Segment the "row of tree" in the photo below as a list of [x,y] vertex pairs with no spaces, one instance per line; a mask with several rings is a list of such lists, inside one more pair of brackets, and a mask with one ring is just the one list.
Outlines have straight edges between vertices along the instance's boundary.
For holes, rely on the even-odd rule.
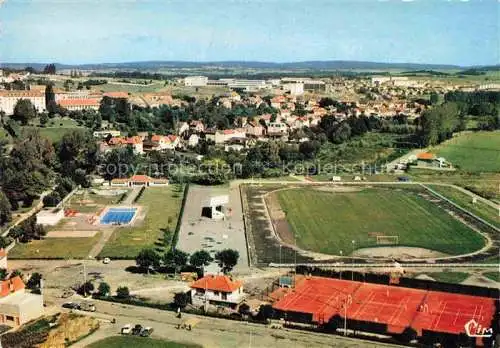
[[148,248],[143,250],[136,256],[136,264],[142,271],[148,273],[153,270],[158,270],[163,266],[167,272],[172,271],[176,274],[183,270],[188,264],[196,269],[201,270],[215,260],[217,262],[223,273],[229,273],[238,262],[239,254],[236,250],[230,249],[225,249],[220,251],[215,254],[214,259],[206,250],[199,250],[190,255],[177,249],[172,249],[161,255],[153,249]]

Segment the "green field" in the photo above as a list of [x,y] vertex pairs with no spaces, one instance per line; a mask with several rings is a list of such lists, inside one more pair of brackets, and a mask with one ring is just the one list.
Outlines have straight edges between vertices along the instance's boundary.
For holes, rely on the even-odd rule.
[[454,272],[447,271],[443,272],[439,272],[426,274],[435,280],[439,282],[451,283],[455,284],[459,284],[466,280],[469,276],[469,274],[464,272]]
[[168,226],[173,233],[175,229],[179,215],[183,194],[182,188],[178,185],[172,185],[167,187],[158,187],[146,189],[137,204],[142,206],[146,211],[146,217],[140,226],[132,227],[117,228],[103,249],[99,256],[101,257],[124,258],[135,258],[140,251],[146,247],[154,247],[156,242],[163,244],[163,234],[162,230]]
[[176,342],[159,340],[155,339],[139,337],[133,337],[129,336],[127,337],[116,336],[114,337],[110,337],[96,342],[88,346],[88,348],[124,348],[128,347],[141,348],[201,348],[201,346],[193,344],[180,343]]
[[52,259],[61,258],[65,259],[80,258],[87,258],[92,248],[97,242],[101,235],[101,231],[93,237],[89,238],[49,238],[42,240],[35,240],[29,243],[18,243],[9,253],[9,258],[14,259],[28,259],[33,258]]
[[484,276],[491,280],[498,282],[500,282],[500,272],[498,271],[494,272],[487,272],[483,273],[483,277]]
[[500,130],[493,132],[480,132],[468,133],[460,135],[443,143],[436,147],[431,149],[431,151],[445,158],[453,164],[458,169],[469,172],[500,172]]
[[500,218],[498,210],[484,203],[479,200],[473,204],[470,196],[452,187],[447,186],[433,185],[427,185],[432,189],[436,191],[454,202],[460,206],[468,210],[474,214],[482,218],[495,226],[500,227]]
[[307,189],[293,189],[277,191],[279,202],[296,237],[298,246],[307,250],[338,255],[341,249],[345,255],[352,253],[353,246],[351,241],[355,239],[355,249],[377,246],[375,234],[390,236],[397,235],[399,239],[399,245],[425,248],[453,255],[468,253],[479,249],[485,245],[484,238],[451,216],[433,203],[420,196],[414,191],[404,189],[368,188],[358,192],[329,192]]
[[70,132],[75,129],[86,129],[83,127],[78,126],[77,122],[72,119],[65,117],[63,118],[57,117],[49,120],[45,127],[39,127],[39,118],[35,119],[29,126],[22,127],[28,129],[37,129],[43,137],[50,139],[53,143],[57,142],[62,139],[65,134]]

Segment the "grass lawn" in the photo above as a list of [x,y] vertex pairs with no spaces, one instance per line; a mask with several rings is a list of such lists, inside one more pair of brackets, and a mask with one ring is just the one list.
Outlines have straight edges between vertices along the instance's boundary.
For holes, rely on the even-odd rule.
[[88,348],[124,348],[128,347],[141,348],[201,348],[201,346],[193,344],[180,343],[176,342],[159,340],[150,338],[136,337],[130,336],[126,337],[117,336],[113,337],[110,337],[96,342],[88,346]]
[[435,280],[439,282],[458,284],[462,282],[469,277],[469,274],[464,272],[451,272],[447,271],[443,272],[426,274]]
[[[68,208],[76,210],[82,213],[92,213],[96,212],[104,206],[109,205],[117,204],[121,198],[122,194],[114,196],[107,196],[89,193],[83,194],[76,194],[72,196],[69,202],[65,204],[65,208]],[[86,201],[84,200],[93,201],[89,204],[85,203],[80,203],[80,201]]]
[[298,245],[304,249],[338,255],[340,250],[346,255],[351,253],[353,248],[351,240],[355,240],[355,249],[377,246],[376,237],[369,235],[375,233],[390,236],[399,235],[399,245],[425,248],[453,255],[467,253],[480,249],[485,243],[483,237],[469,228],[440,208],[419,195],[413,190],[378,188],[368,188],[358,192],[326,192],[308,189],[294,189],[278,191],[278,199],[290,225],[296,235]]
[[498,272],[487,272],[483,273],[483,277],[484,276],[489,279],[498,282],[500,282],[500,272],[496,271]]
[[474,205],[472,202],[472,198],[466,194],[452,187],[443,186],[435,185],[429,185],[431,189],[432,189],[443,195],[462,207],[466,209],[489,222],[495,226],[500,227],[500,218],[497,210],[490,206],[478,200]]
[[69,259],[74,258],[87,258],[90,251],[100,238],[101,234],[99,231],[94,237],[88,238],[48,238],[39,241],[35,240],[29,243],[24,244],[22,243],[17,244],[9,253],[9,258],[14,259],[47,258],[47,259],[54,258],[54,259],[59,258]]
[[137,203],[146,209],[146,215],[144,220],[140,226],[117,228],[103,249],[99,256],[101,257],[124,258],[135,258],[140,251],[146,247],[155,247],[155,243],[161,243],[163,246],[163,229],[169,227],[173,235],[178,220],[183,194],[182,188],[178,185],[171,185],[166,187],[147,188],[142,195]]
[[500,131],[492,132],[478,132],[463,134],[458,136],[443,143],[436,147],[431,149],[431,152],[434,152],[450,161],[453,165],[461,170],[472,172],[500,172]]

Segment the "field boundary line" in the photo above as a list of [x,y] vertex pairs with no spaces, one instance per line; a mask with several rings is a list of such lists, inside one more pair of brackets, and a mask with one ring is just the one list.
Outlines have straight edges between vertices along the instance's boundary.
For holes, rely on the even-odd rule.
[[[242,207],[242,213],[244,232],[247,251],[247,261],[250,268],[255,264],[254,250],[250,248],[248,229],[250,228],[248,218],[246,215],[248,211],[248,204],[247,200],[246,191],[242,188],[243,184],[237,183],[240,199],[240,203]],[[253,240],[251,245],[254,245]],[[242,195],[245,194],[245,197]]]
[[497,232],[500,232],[500,228],[498,228],[494,225],[485,220],[466,209],[434,190],[422,183],[420,183],[420,186],[424,188],[436,196],[446,201],[465,213],[476,219],[482,223],[488,226],[493,229]]
[[179,232],[182,224],[182,220],[187,199],[189,188],[190,183],[186,183],[183,192],[183,197],[176,226],[174,233],[172,236],[171,243],[171,247],[170,245],[171,250],[175,250],[178,240]]

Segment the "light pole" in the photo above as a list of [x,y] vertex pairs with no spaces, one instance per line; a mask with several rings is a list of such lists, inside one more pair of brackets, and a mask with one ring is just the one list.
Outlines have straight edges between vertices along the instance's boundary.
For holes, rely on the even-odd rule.
[[[342,266],[341,264],[339,272],[340,276],[340,280],[342,280]],[[340,250],[339,253],[342,259],[343,252],[344,251]]]
[[353,282],[354,274],[354,254],[355,244],[355,240],[352,240],[352,271],[351,269],[352,280]]

